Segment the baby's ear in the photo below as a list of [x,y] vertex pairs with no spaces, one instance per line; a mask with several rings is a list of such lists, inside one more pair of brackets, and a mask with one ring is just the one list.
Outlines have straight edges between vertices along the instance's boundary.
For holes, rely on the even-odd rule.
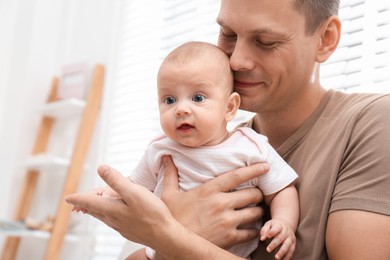
[[229,96],[228,100],[227,105],[226,117],[225,115],[226,122],[229,122],[234,119],[240,105],[240,97],[238,93],[234,92]]

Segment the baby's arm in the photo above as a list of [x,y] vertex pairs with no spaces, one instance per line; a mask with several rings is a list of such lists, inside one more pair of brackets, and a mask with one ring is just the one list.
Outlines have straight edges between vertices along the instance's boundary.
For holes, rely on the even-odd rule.
[[272,219],[265,223],[260,232],[260,240],[263,241],[269,238],[273,239],[267,247],[267,252],[272,252],[276,247],[281,246],[275,257],[277,259],[290,259],[295,250],[296,240],[295,233],[299,219],[299,209],[298,194],[295,185],[291,184],[278,193],[265,196],[265,200],[268,205],[270,205],[271,215]]

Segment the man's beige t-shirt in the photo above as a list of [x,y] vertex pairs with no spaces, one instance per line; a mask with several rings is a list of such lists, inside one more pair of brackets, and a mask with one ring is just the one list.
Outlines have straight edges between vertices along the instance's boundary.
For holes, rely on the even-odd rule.
[[[325,234],[327,219],[330,212],[350,209],[368,211],[390,216],[390,95],[366,94],[347,94],[331,90],[326,93],[318,108],[310,117],[277,151],[299,175],[297,183],[300,199],[300,221],[297,231],[297,245],[293,259],[305,260],[310,259],[327,259],[325,244]],[[272,254],[266,253],[264,244],[260,244],[256,252],[252,255],[252,259],[274,259]]]

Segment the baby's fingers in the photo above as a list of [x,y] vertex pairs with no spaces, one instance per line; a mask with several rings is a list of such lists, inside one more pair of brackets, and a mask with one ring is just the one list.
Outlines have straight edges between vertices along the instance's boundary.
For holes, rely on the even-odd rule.
[[[269,244],[266,249],[268,253],[270,253],[276,248],[283,243],[283,239],[279,236],[277,236],[273,238]],[[279,259],[281,258],[276,258]]]
[[271,220],[267,222],[266,222],[260,231],[260,240],[263,241],[267,238],[271,238],[274,237],[279,234],[279,237],[281,232],[282,234],[283,228],[282,224],[281,226],[277,221],[273,221]]
[[261,241],[265,241],[266,240],[268,236],[267,236],[269,231],[271,228],[271,222],[269,221],[264,224],[264,225],[260,230],[260,239]]
[[293,242],[291,237],[287,237],[283,242],[280,248],[276,254],[275,253],[275,258],[277,259],[281,259],[283,258],[285,260],[291,259],[292,256],[295,250],[295,243]]
[[269,230],[267,232],[266,237],[269,238],[273,238],[270,243],[267,247],[267,251],[270,252],[271,252],[276,248],[282,244],[285,240],[287,236],[286,232],[284,232],[283,227],[279,224],[276,222],[268,221],[271,223],[270,226]]
[[75,212],[81,212],[85,214],[88,212],[86,209],[80,207],[74,206],[73,205],[72,211]]

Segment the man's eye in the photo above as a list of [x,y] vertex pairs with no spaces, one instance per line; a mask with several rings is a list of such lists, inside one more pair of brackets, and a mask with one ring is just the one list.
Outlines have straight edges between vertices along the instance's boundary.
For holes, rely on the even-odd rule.
[[176,102],[175,98],[173,97],[167,97],[164,99],[164,103],[168,104],[172,104]]
[[257,40],[256,39],[257,45],[263,46],[261,47],[265,48],[269,48],[269,49],[277,47],[279,43],[277,42],[268,42]]
[[221,29],[220,32],[220,36],[221,36],[228,39],[235,39],[236,37],[237,36],[233,33],[229,33],[223,32]]
[[201,94],[197,94],[191,99],[195,102],[201,102],[205,100],[205,96]]

